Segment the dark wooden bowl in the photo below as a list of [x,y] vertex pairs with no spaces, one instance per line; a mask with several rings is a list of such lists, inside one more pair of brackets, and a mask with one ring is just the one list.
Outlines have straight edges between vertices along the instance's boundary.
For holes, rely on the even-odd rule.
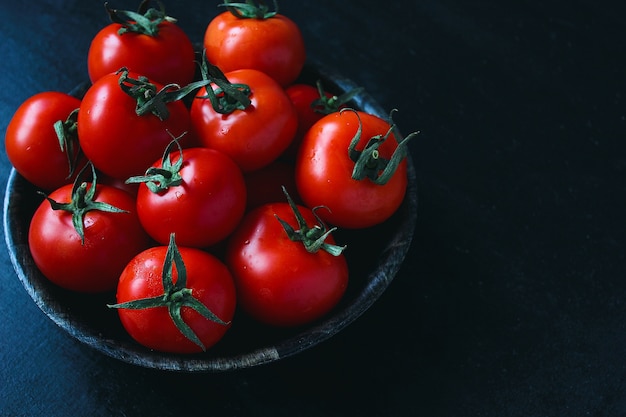
[[[28,229],[31,216],[42,200],[36,189],[13,169],[10,174],[5,192],[3,221],[7,247],[18,278],[39,308],[55,323],[76,339],[109,356],[134,365],[163,370],[187,372],[219,372],[251,367],[276,361],[304,351],[331,337],[362,315],[384,292],[397,273],[409,249],[414,231],[417,213],[417,188],[414,164],[408,156],[408,188],[404,202],[394,216],[384,223],[366,230],[335,231],[337,241],[349,246],[345,253],[350,267],[350,283],[344,298],[329,315],[310,325],[293,329],[278,329],[262,326],[237,313],[232,327],[218,344],[205,353],[190,355],[165,354],[148,349],[136,343],[124,330],[115,311],[105,306],[115,301],[115,294],[86,295],[73,293],[58,287],[44,278],[33,262],[28,245]],[[319,64],[308,63],[302,73],[300,81],[314,84],[320,78],[325,88],[336,94],[351,90],[357,86],[350,80]],[[371,96],[364,92],[354,98],[351,106],[387,119],[388,115]],[[88,85],[84,84],[77,87],[71,94],[81,97]],[[377,238],[375,243],[364,237],[372,234]]]

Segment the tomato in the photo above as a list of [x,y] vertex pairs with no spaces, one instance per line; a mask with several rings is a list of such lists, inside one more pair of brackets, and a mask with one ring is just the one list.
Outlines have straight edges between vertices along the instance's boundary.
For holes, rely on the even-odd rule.
[[[136,111],[137,100],[123,90],[118,81],[122,76],[126,88],[131,88],[131,83],[139,79],[139,74],[124,71],[119,74],[108,74],[96,81],[85,93],[78,114],[78,134],[80,144],[87,158],[101,171],[111,177],[122,179],[143,174],[149,166],[162,155],[163,151],[172,139],[172,135],[180,136],[191,128],[189,111],[180,99],[163,104],[169,113],[158,116],[150,112],[139,116]],[[164,87],[160,84],[147,82],[138,93],[139,97],[150,88],[146,85],[151,84],[153,90],[147,93],[153,96]],[[180,142],[184,143],[185,137]]]
[[228,114],[217,113],[209,99],[202,98],[207,94],[206,88],[201,88],[197,93],[190,110],[192,124],[199,141],[203,146],[220,150],[232,158],[244,172],[250,172],[261,168],[276,160],[292,141],[297,128],[297,116],[294,108],[284,90],[271,78],[262,72],[251,69],[243,69],[230,72],[224,74],[231,85],[242,84],[250,88],[250,104],[244,109],[236,109]]
[[137,197],[137,209],[139,218],[144,228],[158,243],[167,244],[171,233],[175,233],[179,245],[203,248],[208,247],[226,238],[235,228],[241,219],[246,208],[246,186],[240,169],[228,156],[214,149],[202,148],[191,148],[177,151],[172,155],[167,154],[162,161],[158,161],[144,176],[133,179],[140,182]]
[[[68,136],[68,144],[62,149],[54,126],[58,121],[65,122],[73,111],[79,108],[81,101],[77,98],[64,93],[50,91],[35,94],[23,102],[15,112],[7,127],[5,138],[5,148],[9,160],[19,174],[34,185],[47,191],[51,191],[73,181],[70,175],[70,162],[79,159],[74,172],[78,172],[85,162],[84,158],[79,158],[78,138]],[[75,126],[69,128],[75,131]]]
[[247,68],[259,70],[269,75],[284,87],[295,81],[303,67],[306,57],[304,41],[300,30],[296,23],[284,15],[261,11],[258,17],[256,10],[250,13],[238,11],[231,6],[230,11],[219,14],[208,24],[204,37],[204,46],[209,61],[226,72]]
[[[198,249],[182,247],[177,248],[171,243],[168,247],[160,246],[150,248],[134,257],[120,275],[116,298],[118,304],[110,306],[118,309],[119,317],[123,326],[132,338],[142,345],[162,352],[189,353],[200,352],[216,344],[228,330],[236,308],[236,293],[232,277],[227,267],[213,255]],[[156,301],[146,303],[142,300],[148,299],[157,297]]]
[[293,199],[297,202],[299,202],[295,180],[293,164],[281,160],[277,160],[269,165],[258,170],[245,174],[245,178],[247,193],[247,209],[250,210],[264,204],[278,202],[284,202],[285,196],[281,187],[285,187]]
[[109,10],[117,17],[114,22],[101,29],[92,40],[88,53],[87,59],[89,78],[94,82],[105,75],[115,72],[124,67],[134,72],[142,74],[162,84],[174,83],[181,86],[186,85],[192,81],[195,73],[195,54],[192,42],[181,28],[171,21],[167,19],[163,12],[157,12],[153,9],[144,26],[140,25],[129,16],[127,11]]
[[[395,151],[402,152],[388,122],[374,115],[358,111],[343,111],[328,115],[311,127],[302,143],[297,157],[295,175],[298,192],[305,204],[311,207],[322,205],[329,208],[320,212],[321,218],[332,225],[345,228],[364,228],[378,224],[389,218],[402,203],[406,191],[407,181],[407,167],[406,158],[400,159],[394,173],[385,184],[379,184],[369,178],[356,179],[352,177],[355,164],[350,155],[349,148],[361,125],[362,130],[356,150],[361,152],[370,138],[388,135],[374,154],[379,157],[376,161],[391,160]],[[373,170],[375,175],[379,175],[382,169],[377,168]]]
[[[226,262],[232,272],[237,290],[239,304],[244,311],[259,322],[274,326],[296,326],[306,324],[320,318],[336,306],[345,292],[348,282],[348,267],[344,255],[340,253],[331,254],[322,248],[314,252],[307,251],[303,242],[292,240],[276,216],[286,222],[294,229],[306,231],[311,229],[298,221],[292,207],[287,203],[270,203],[257,208],[247,214],[240,225],[229,240],[226,252]],[[312,211],[299,205],[297,209],[307,225],[315,223],[316,219]],[[330,234],[326,239],[326,245],[332,245],[329,249],[337,249]]]
[[[44,200],[34,213],[30,224],[28,240],[30,249],[34,262],[45,277],[56,284],[66,289],[81,292],[94,293],[114,290],[121,272],[129,261],[137,254],[148,247],[150,240],[141,227],[135,208],[135,201],[128,193],[113,187],[98,184],[94,187],[83,182],[79,188],[69,184],[52,192],[48,198],[61,204],[72,201],[79,206],[83,206],[86,200],[90,208],[82,216],[78,214],[78,221],[83,227],[82,235],[74,228],[73,219],[76,215],[69,211],[53,208],[51,202]],[[91,208],[93,203],[100,206],[107,204],[124,212],[115,212],[103,211],[102,207]],[[87,191],[87,198],[77,197],[76,190]]]

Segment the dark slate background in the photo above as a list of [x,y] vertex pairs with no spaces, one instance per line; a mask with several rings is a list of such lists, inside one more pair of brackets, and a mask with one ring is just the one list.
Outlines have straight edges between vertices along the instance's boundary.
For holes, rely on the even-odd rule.
[[[403,132],[422,131],[410,147],[418,175],[419,209],[414,242],[404,266],[383,297],[367,313],[335,337],[302,354],[271,365],[224,374],[169,374],[133,367],[101,355],[64,334],[35,306],[15,276],[5,248],[1,253],[0,324],[0,415],[13,416],[192,416],[615,416],[626,415],[626,222],[623,215],[626,201],[626,89],[624,60],[626,20],[622,3],[609,4],[582,0],[529,2],[435,0],[385,2],[321,0],[313,2],[281,1],[281,11],[301,25],[310,57],[337,69],[367,89],[386,109],[399,108],[395,119]],[[91,37],[108,21],[101,2],[72,0],[6,1],[0,8],[0,127],[3,132],[15,108],[30,95],[43,90],[68,91],[86,77],[86,55]],[[177,0],[166,5],[194,41],[200,41],[207,22],[218,13],[217,1]],[[5,184],[10,168],[4,153],[0,154],[0,181]],[[135,9],[135,2],[111,1],[113,7]]]

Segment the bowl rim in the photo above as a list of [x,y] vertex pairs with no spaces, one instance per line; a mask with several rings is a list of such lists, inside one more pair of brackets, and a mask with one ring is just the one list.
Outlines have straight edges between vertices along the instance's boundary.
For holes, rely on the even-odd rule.
[[[30,185],[15,169],[11,168],[5,191],[3,207],[3,221],[5,240],[11,262],[19,279],[29,295],[40,309],[57,325],[77,340],[108,356],[133,365],[162,370],[188,372],[220,372],[253,367],[286,358],[308,349],[330,338],[358,318],[378,300],[397,274],[410,248],[416,224],[417,214],[417,183],[415,169],[410,153],[406,155],[408,184],[403,205],[408,216],[402,219],[402,225],[385,246],[377,261],[375,269],[368,274],[367,283],[350,304],[343,306],[312,326],[305,328],[271,346],[260,347],[249,352],[232,356],[223,355],[202,357],[169,354],[149,350],[139,346],[127,346],[114,339],[106,339],[94,328],[81,321],[71,319],[70,315],[59,306],[47,302],[47,288],[26,273],[25,265],[34,265],[27,242],[27,236],[17,236],[10,219],[19,213],[20,204],[13,199],[12,191],[21,186]],[[313,69],[322,77],[332,81],[340,91],[348,91],[358,86],[353,81],[342,76],[319,63],[308,61],[308,69]],[[355,98],[359,109],[383,117],[385,113],[381,106],[366,92],[361,92]]]

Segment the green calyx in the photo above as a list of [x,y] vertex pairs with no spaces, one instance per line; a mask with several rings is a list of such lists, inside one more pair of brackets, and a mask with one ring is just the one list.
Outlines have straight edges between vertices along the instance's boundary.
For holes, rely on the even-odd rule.
[[119,75],[118,82],[122,90],[137,102],[135,111],[137,115],[142,116],[149,114],[153,114],[161,120],[166,120],[169,116],[169,111],[166,104],[180,100],[209,83],[206,81],[198,81],[182,87],[176,84],[169,84],[164,86],[161,90],[157,90],[156,85],[150,82],[148,78],[144,76],[140,76],[136,79],[129,76],[129,70],[124,67],[117,71]]
[[123,210],[104,202],[94,201],[94,197],[97,189],[97,181],[95,168],[89,163],[92,173],[92,180],[91,184],[81,181],[82,174],[87,167],[81,171],[74,182],[71,194],[71,201],[66,203],[60,203],[54,200],[42,193],[51,206],[53,210],[63,210],[72,214],[72,222],[75,229],[81,239],[83,245],[85,240],[84,233],[84,218],[86,213],[95,210],[114,213],[126,213],[127,211]]
[[290,240],[297,242],[302,242],[306,250],[311,253],[315,253],[321,249],[334,256],[339,256],[346,247],[327,243],[325,241],[328,236],[337,229],[335,227],[328,229],[316,212],[319,208],[324,208],[323,206],[319,206],[312,209],[314,215],[318,223],[312,226],[308,225],[284,186],[283,185],[282,189],[295,216],[299,229],[296,230],[284,220],[275,215],[276,219],[281,223]]
[[[141,176],[136,176],[128,178],[125,182],[128,184],[135,183],[145,183],[149,190],[154,193],[158,193],[166,190],[171,187],[178,186],[182,183],[182,177],[180,174],[183,162],[183,151],[178,140],[185,134],[177,138],[174,138],[166,148],[161,161],[161,167],[151,167],[147,169],[145,175]],[[174,146],[178,146],[179,156],[177,161],[172,164],[170,156]]]
[[53,125],[61,150],[66,156],[68,164],[68,179],[73,176],[79,160],[82,155],[82,152],[79,143],[77,131],[77,125],[78,109],[75,109],[70,113],[65,121],[59,120]]
[[[181,333],[188,339],[205,351],[205,347],[197,335],[182,318],[182,307],[188,307],[194,310],[209,320],[225,326],[231,322],[225,322],[218,317],[207,307],[192,295],[192,289],[187,288],[187,275],[186,268],[181,255],[175,242],[175,236],[171,233],[162,271],[163,294],[157,296],[134,300],[122,303],[106,305],[110,308],[127,309],[144,309],[162,307],[167,307],[171,319]],[[177,273],[177,279],[174,284],[173,275],[174,267]]]
[[278,13],[278,7],[277,0],[273,0],[273,12],[268,6],[265,1],[260,1],[256,2],[252,0],[246,0],[245,3],[228,1],[229,0],[224,0],[223,4],[217,5],[220,7],[224,7],[236,17],[242,19],[259,19],[263,20],[268,19],[274,16]]
[[364,87],[358,87],[353,89],[338,96],[334,95],[328,98],[320,80],[317,80],[316,86],[320,96],[310,104],[313,111],[320,114],[327,115],[339,111],[341,107],[347,103],[364,90]]
[[108,2],[105,2],[105,8],[112,22],[117,23],[122,25],[118,32],[119,36],[128,32],[132,33],[143,34],[154,37],[158,35],[159,31],[159,26],[163,21],[176,22],[176,19],[166,15],[163,3],[158,0],[159,9],[148,8],[150,0],[143,0],[140,4],[137,12],[113,9],[108,7]]
[[359,126],[348,148],[348,154],[350,158],[355,164],[353,169],[352,178],[356,180],[362,180],[366,178],[379,185],[384,185],[391,179],[400,163],[406,156],[408,152],[407,144],[409,140],[416,136],[420,132],[414,132],[409,135],[399,142],[389,161],[380,155],[379,148],[388,138],[396,128],[392,118],[393,114],[397,110],[393,109],[390,114],[390,129],[383,135],[377,135],[369,139],[362,152],[356,149],[357,144],[360,142],[362,133],[362,124],[358,112],[353,109],[341,109],[340,114],[344,111],[351,111],[355,113],[359,122]]
[[[199,99],[208,99],[211,103],[213,110],[220,114],[229,114],[237,110],[244,110],[251,105],[251,101],[249,97],[251,93],[250,87],[245,84],[234,84],[230,82],[222,71],[216,66],[210,63],[206,57],[206,50],[204,50],[202,56],[202,61],[200,65],[201,74],[204,82],[207,86],[205,90],[207,94],[196,98]],[[210,84],[211,83],[215,85],[215,90]]]

